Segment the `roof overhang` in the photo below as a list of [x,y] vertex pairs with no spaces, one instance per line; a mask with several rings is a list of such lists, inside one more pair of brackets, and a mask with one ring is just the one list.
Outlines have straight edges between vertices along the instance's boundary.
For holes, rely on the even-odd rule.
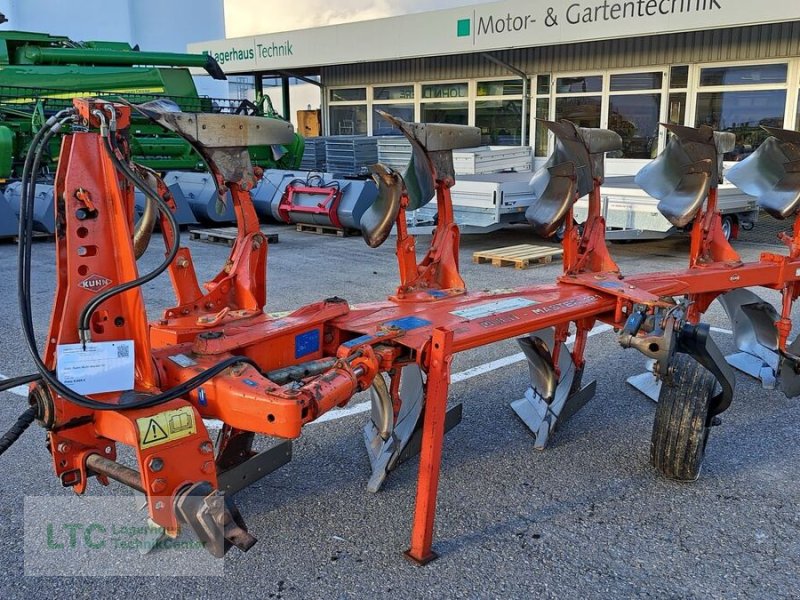
[[187,51],[193,53],[211,53],[227,74],[295,70],[316,67],[532,47],[735,27],[800,20],[800,2],[793,0],[772,0],[756,3],[751,0],[563,0],[557,3],[538,0],[509,0],[499,2],[293,31],[188,44]]

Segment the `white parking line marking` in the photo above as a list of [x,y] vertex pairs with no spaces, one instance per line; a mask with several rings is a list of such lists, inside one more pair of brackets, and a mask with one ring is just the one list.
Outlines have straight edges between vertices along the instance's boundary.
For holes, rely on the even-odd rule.
[[[17,386],[4,391],[20,396],[25,397],[29,396],[28,395],[28,385],[20,385],[22,386]],[[9,378],[4,375],[0,374],[0,380],[5,380]]]

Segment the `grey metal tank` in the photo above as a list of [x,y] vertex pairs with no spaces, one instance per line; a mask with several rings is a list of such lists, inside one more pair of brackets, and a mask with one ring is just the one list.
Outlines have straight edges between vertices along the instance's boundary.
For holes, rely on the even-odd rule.
[[[37,183],[35,191],[33,211],[33,227],[35,231],[51,234],[55,233],[54,190],[54,186],[50,184]],[[11,183],[7,186],[4,192],[5,198],[18,220],[21,200],[21,181]]]
[[[186,198],[182,189],[177,182],[173,182],[168,188],[173,197],[176,206],[175,217],[179,226],[198,225],[198,221],[193,212],[189,203]],[[135,189],[135,209],[138,218],[143,213],[145,205],[145,194],[138,189]]]
[[[272,190],[272,198],[270,202],[270,214],[275,220],[284,221],[279,210],[280,203],[288,185],[294,181],[300,186],[320,188],[335,188],[341,191],[341,197],[336,212],[339,223],[344,228],[356,230],[360,229],[360,221],[363,214],[377,200],[378,188],[371,179],[347,179],[340,177],[335,177],[330,173],[311,173],[300,171],[266,170],[264,174],[265,188],[263,196],[267,197]],[[335,226],[330,217],[325,211],[316,213],[288,210],[289,222],[325,226]],[[319,193],[299,193],[295,192],[293,201],[295,207],[318,207],[324,197]]]
[[167,173],[164,178],[165,183],[170,189],[174,185],[178,186],[197,220],[202,223],[230,223],[236,220],[230,193],[228,193],[224,204],[218,202],[218,196],[213,176],[209,173],[185,172],[173,171]]
[[16,214],[6,199],[4,193],[0,193],[0,238],[12,237],[18,234],[18,219]]

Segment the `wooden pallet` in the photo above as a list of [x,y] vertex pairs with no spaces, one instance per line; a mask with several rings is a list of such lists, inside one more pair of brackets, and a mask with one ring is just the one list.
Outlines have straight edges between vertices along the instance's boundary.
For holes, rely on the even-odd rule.
[[[228,246],[233,246],[238,234],[237,227],[227,227],[223,228],[199,229],[189,229],[190,239],[212,243],[224,244]],[[279,242],[279,234],[275,233],[267,233],[262,228],[262,233],[266,238],[269,244],[274,244]]]
[[539,246],[527,244],[493,249],[473,253],[473,263],[477,264],[489,262],[494,266],[514,265],[518,269],[525,269],[532,264],[546,264],[551,262],[553,258],[559,256],[564,252],[561,248],[546,246]]
[[347,237],[360,234],[358,231],[349,229],[342,229],[330,226],[315,225],[298,223],[296,226],[296,231],[312,233],[323,235],[335,235],[338,237]]

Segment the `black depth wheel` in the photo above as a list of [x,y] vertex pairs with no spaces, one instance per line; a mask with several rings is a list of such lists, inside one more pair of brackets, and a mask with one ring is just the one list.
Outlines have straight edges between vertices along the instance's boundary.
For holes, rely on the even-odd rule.
[[654,423],[651,441],[651,462],[656,469],[667,478],[682,481],[694,481],[699,477],[709,430],[706,425],[709,407],[709,400],[713,393],[716,383],[714,376],[688,355],[677,352],[673,358],[674,373],[672,384],[664,383],[661,388]]

